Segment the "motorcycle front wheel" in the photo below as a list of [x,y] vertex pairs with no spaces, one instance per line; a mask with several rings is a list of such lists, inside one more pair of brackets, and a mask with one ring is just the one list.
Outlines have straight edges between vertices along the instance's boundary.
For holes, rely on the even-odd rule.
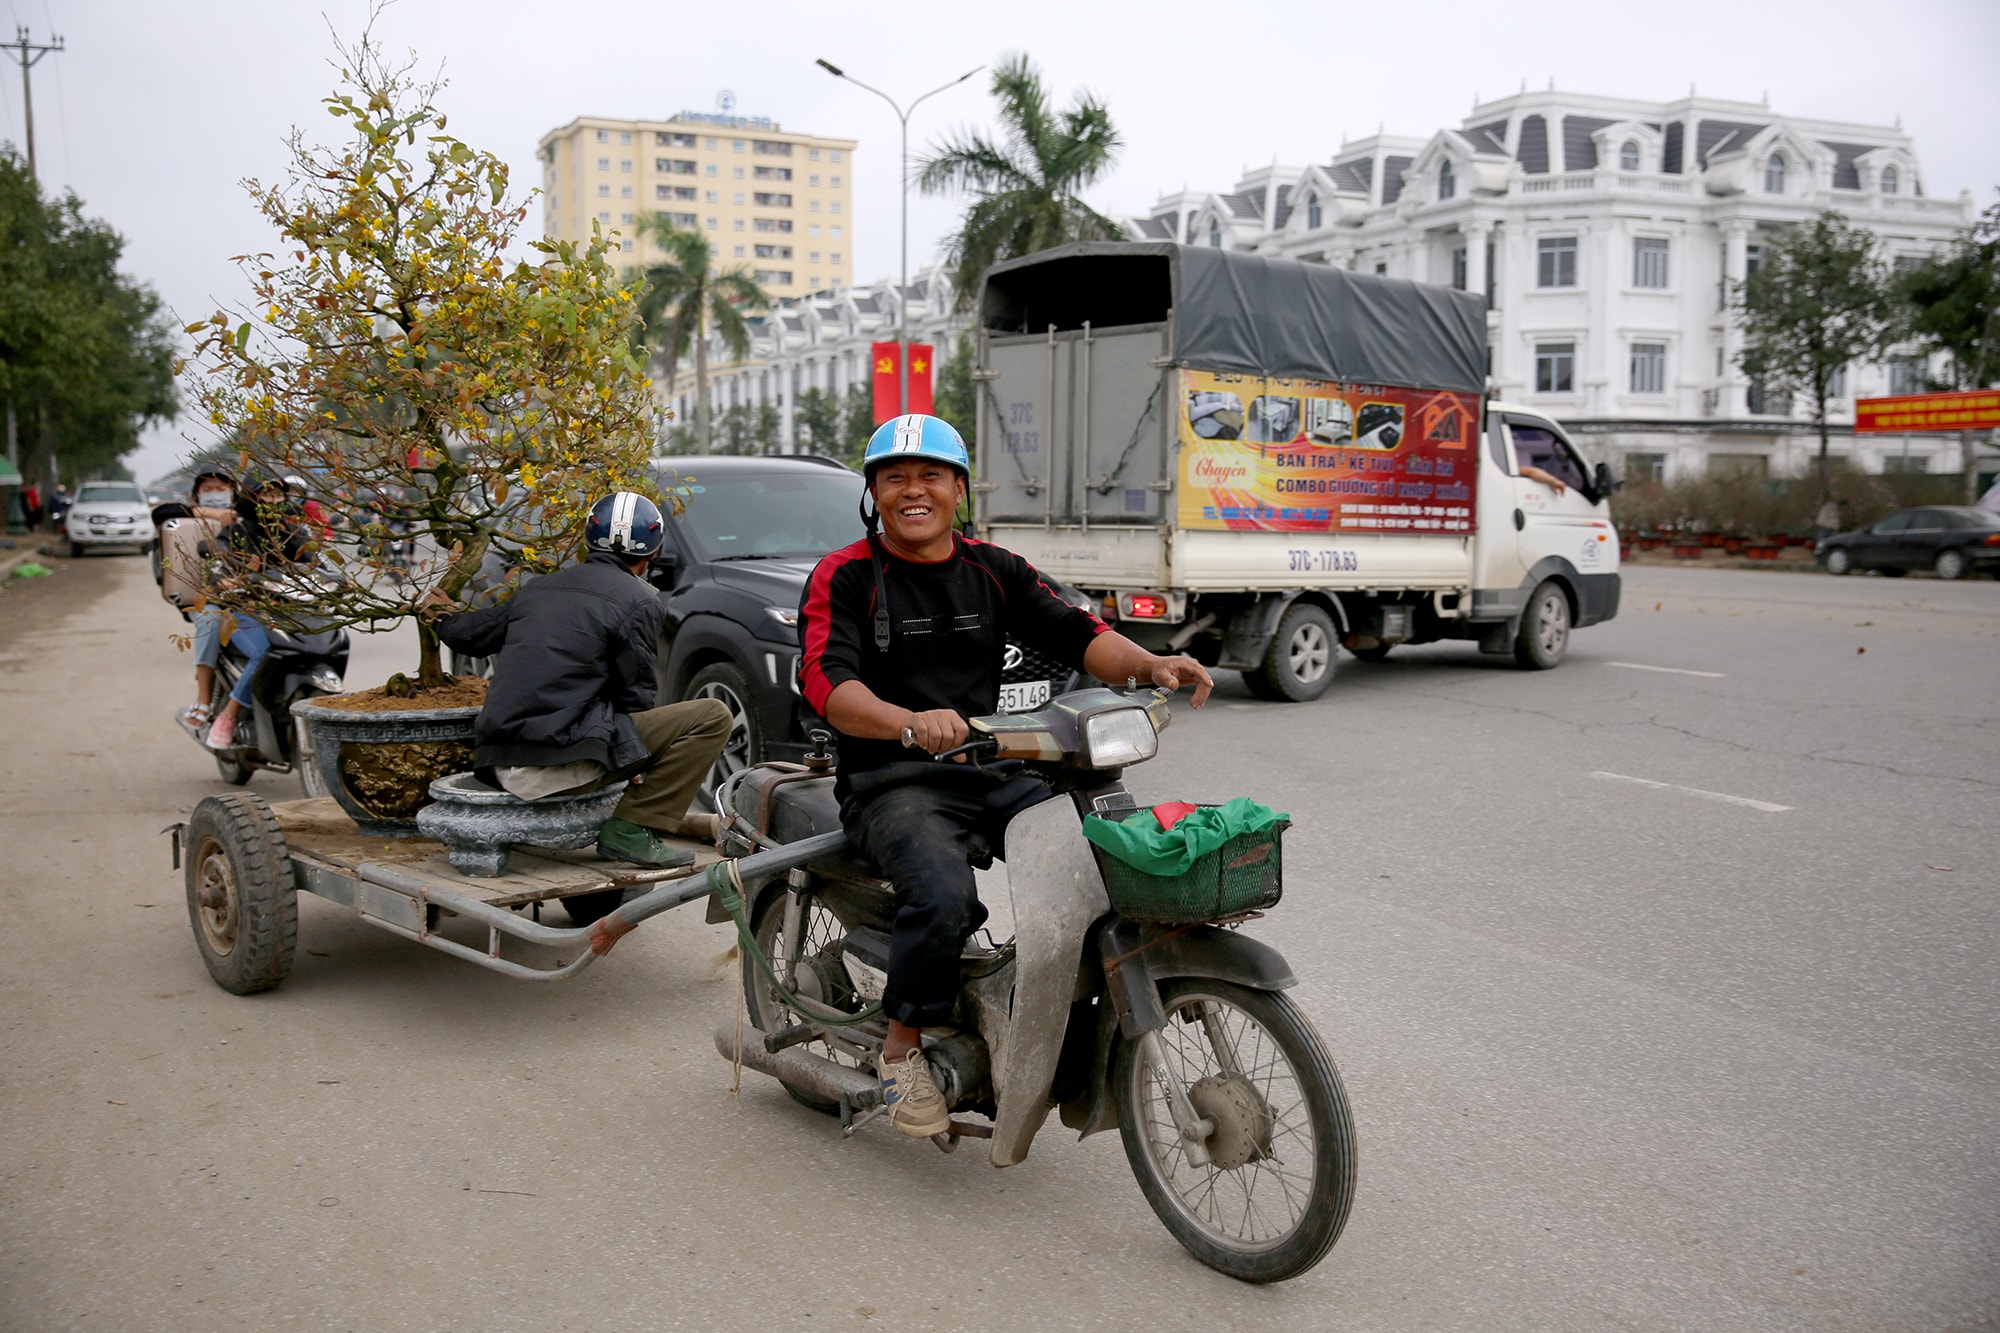
[[[1317,1033],[1287,997],[1218,981],[1177,977],[1160,984],[1168,1023],[1158,1034],[1161,1065],[1155,1068],[1142,1042],[1122,1042],[1114,1072],[1121,1137],[1140,1188],[1165,1227],[1202,1263],[1229,1276],[1257,1284],[1287,1280],[1312,1269],[1338,1240],[1352,1207],[1356,1177],[1355,1127],[1339,1073]],[[1162,1088],[1176,1083],[1214,1130],[1204,1142],[1211,1160],[1203,1165],[1191,1161]]]

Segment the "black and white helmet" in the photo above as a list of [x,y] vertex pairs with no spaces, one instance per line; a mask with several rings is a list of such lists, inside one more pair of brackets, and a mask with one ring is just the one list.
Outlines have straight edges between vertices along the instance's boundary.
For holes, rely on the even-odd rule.
[[650,556],[659,552],[664,540],[664,521],[661,511],[653,501],[634,492],[620,491],[599,500],[594,504],[587,521],[585,537],[588,549],[630,557]]

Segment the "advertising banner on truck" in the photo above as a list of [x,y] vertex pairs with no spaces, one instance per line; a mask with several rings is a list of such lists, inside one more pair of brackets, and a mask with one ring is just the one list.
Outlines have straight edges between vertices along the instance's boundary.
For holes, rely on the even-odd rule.
[[1187,529],[1322,533],[1329,532],[1464,534],[1473,530],[1480,400],[1474,394],[1183,369],[1178,374],[1179,455],[1178,524]]

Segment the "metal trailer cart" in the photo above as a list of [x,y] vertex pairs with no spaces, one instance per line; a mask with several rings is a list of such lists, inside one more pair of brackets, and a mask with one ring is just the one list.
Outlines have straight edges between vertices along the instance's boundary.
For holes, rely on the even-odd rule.
[[[172,824],[174,867],[185,870],[187,905],[197,947],[215,983],[234,994],[250,994],[280,985],[291,969],[298,935],[297,893],[312,893],[351,910],[364,923],[507,975],[534,981],[565,980],[609,952],[618,939],[651,916],[709,895],[714,886],[705,870],[722,860],[715,848],[688,840],[679,843],[697,854],[693,866],[655,871],[604,860],[590,853],[515,846],[507,873],[495,878],[468,877],[451,867],[444,845],[424,838],[369,838],[328,798],[270,804],[252,792],[236,791],[202,798],[185,823]],[[840,851],[846,836],[837,831],[743,857],[731,866],[733,880],[752,883]],[[455,919],[486,928],[484,950],[441,934],[442,924]],[[541,924],[540,905],[552,899],[562,901],[572,920],[589,922],[564,928]],[[502,956],[507,942],[543,946],[541,959]]]

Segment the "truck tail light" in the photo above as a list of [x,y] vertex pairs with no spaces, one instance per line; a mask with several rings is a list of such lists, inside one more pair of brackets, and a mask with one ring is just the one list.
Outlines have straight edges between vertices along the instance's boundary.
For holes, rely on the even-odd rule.
[[1163,619],[1168,614],[1168,602],[1166,597],[1157,594],[1142,593],[1125,595],[1120,598],[1120,618],[1143,619]]

